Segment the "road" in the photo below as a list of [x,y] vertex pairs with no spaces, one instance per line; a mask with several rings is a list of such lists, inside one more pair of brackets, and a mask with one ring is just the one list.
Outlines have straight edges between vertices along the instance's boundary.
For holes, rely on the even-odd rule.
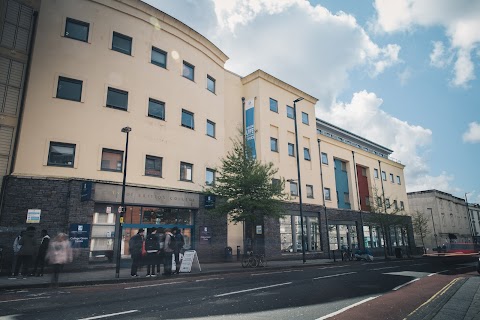
[[286,270],[252,269],[252,273],[243,273],[188,277],[176,276],[129,283],[52,289],[39,289],[0,291],[0,319],[145,319],[273,319],[277,320],[288,319],[403,319],[454,279],[474,274],[474,263],[448,266],[435,264],[422,259],[414,260],[385,261],[366,263],[356,261],[343,264],[300,268]]

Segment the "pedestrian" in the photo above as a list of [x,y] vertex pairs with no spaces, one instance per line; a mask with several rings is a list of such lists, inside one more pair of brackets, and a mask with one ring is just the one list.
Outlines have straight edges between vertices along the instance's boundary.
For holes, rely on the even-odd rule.
[[160,227],[158,228],[157,229],[157,233],[159,240],[159,245],[160,249],[158,253],[156,269],[157,269],[157,273],[159,276],[161,269],[161,264],[164,264],[164,256],[165,236],[165,232],[164,228]]
[[129,249],[131,256],[132,261],[131,270],[131,276],[134,277],[138,277],[137,271],[142,259],[142,251],[143,245],[144,229],[140,228],[135,236],[131,237],[130,241],[129,242]]
[[24,234],[25,231],[22,230],[20,234],[16,237],[13,243],[13,254],[11,270],[11,275],[10,279],[15,279],[15,273],[16,265],[18,262],[18,253],[21,248],[20,241],[20,240]]
[[35,231],[35,227],[29,226],[24,233],[24,234],[19,241],[19,244],[22,246],[18,252],[18,257],[14,273],[14,277],[17,277],[19,273],[20,267],[22,267],[22,275],[24,280],[28,274],[28,270],[31,264],[35,250],[35,242],[34,237]]
[[166,228],[168,229],[165,229],[165,235],[164,256],[164,272],[163,274],[168,276],[172,274],[172,256],[174,252],[175,240],[170,228]]
[[[44,229],[44,230],[41,231],[41,237],[42,237],[40,245],[35,262],[34,269],[31,275],[32,276],[43,276],[44,272],[45,259],[48,248],[49,247],[50,237],[48,234],[48,231]],[[38,273],[37,272],[38,267],[40,267],[40,269]]]
[[147,234],[147,236],[145,240],[145,249],[147,253],[146,261],[147,265],[147,273],[146,277],[154,277],[156,276],[155,272],[155,268],[157,263],[158,253],[160,249],[160,245],[159,240],[157,233],[157,229],[155,227],[148,236]]
[[174,253],[176,268],[177,269],[173,273],[179,274],[180,266],[180,254],[183,248],[185,241],[184,243],[184,238],[182,234],[180,229],[176,227],[175,226],[172,230],[174,238],[175,238]]
[[67,235],[64,233],[58,233],[53,239],[52,241],[49,241],[49,245],[46,256],[46,260],[53,265],[52,286],[58,286],[59,275],[63,268],[65,264],[72,262],[73,258],[73,254],[70,242]]

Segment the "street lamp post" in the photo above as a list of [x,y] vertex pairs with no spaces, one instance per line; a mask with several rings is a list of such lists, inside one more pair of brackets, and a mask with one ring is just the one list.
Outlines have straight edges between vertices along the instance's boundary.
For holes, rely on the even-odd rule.
[[128,153],[129,133],[133,130],[129,127],[125,127],[121,129],[121,132],[126,133],[125,158],[124,162],[123,179],[122,187],[121,204],[120,209],[118,212],[116,221],[115,232],[117,240],[116,249],[116,272],[115,277],[119,278],[120,267],[121,255],[122,233],[122,228],[125,209],[125,198],[126,180]]
[[301,176],[300,169],[300,165],[299,158],[300,160],[299,148],[298,137],[297,120],[296,103],[305,99],[301,97],[293,101],[294,105],[294,122],[295,128],[296,150],[296,155],[297,169],[298,183],[299,201],[300,215],[302,243],[302,255],[303,263],[307,262],[306,261],[305,254],[305,247],[304,228],[303,209],[302,194],[301,189],[302,191]]
[[435,240],[437,250],[437,254],[439,253],[438,250],[437,234],[435,229],[435,225],[434,221],[433,212],[432,208],[427,208],[427,210],[429,210],[431,214],[433,227]]

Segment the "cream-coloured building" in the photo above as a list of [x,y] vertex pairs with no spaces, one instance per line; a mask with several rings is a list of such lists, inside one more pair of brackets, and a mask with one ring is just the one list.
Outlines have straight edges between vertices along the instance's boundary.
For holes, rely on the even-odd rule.
[[[389,159],[390,150],[315,118],[316,98],[261,70],[242,77],[223,68],[228,57],[207,39],[186,25],[161,11],[137,0],[93,0],[33,1],[8,0],[8,7],[19,3],[38,13],[38,19],[32,19],[32,48],[23,86],[26,90],[19,108],[19,125],[13,117],[12,143],[17,145],[6,159],[13,159],[11,169],[4,182],[1,226],[8,228],[34,223],[53,232],[68,230],[83,248],[84,260],[112,259],[117,212],[121,211],[122,182],[126,171],[126,187],[121,254],[128,255],[128,240],[139,228],[180,227],[185,235],[188,248],[195,248],[204,261],[222,258],[226,246],[243,249],[242,226],[209,217],[207,208],[210,204],[202,193],[215,179],[215,168],[230,149],[231,139],[239,136],[244,121],[243,108],[251,111],[256,156],[260,161],[272,161],[279,170],[278,176],[290,180],[285,191],[291,195],[287,203],[289,215],[279,221],[265,221],[258,236],[271,256],[296,252],[301,242],[299,220],[299,186],[302,192],[305,240],[309,252],[320,254],[344,244],[379,247],[382,241],[372,241],[372,226],[363,223],[361,212],[371,210],[370,202],[379,200],[381,212],[387,212],[395,206],[401,212],[408,212],[402,164]],[[393,231],[396,246],[406,245],[406,240]],[[299,155],[296,150],[294,106],[296,110]],[[296,156],[299,158],[302,185],[298,186]],[[321,162],[322,152],[327,155],[327,163]],[[329,198],[323,198],[329,188]],[[408,228],[408,218],[403,226]]]

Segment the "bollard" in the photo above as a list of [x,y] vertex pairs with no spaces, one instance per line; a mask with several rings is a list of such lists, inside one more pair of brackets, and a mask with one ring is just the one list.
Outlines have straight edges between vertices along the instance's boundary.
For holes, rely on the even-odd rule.
[[333,258],[334,262],[336,262],[335,251],[336,250],[332,250]]
[[240,260],[241,253],[240,246],[237,246],[237,261],[241,261]]

